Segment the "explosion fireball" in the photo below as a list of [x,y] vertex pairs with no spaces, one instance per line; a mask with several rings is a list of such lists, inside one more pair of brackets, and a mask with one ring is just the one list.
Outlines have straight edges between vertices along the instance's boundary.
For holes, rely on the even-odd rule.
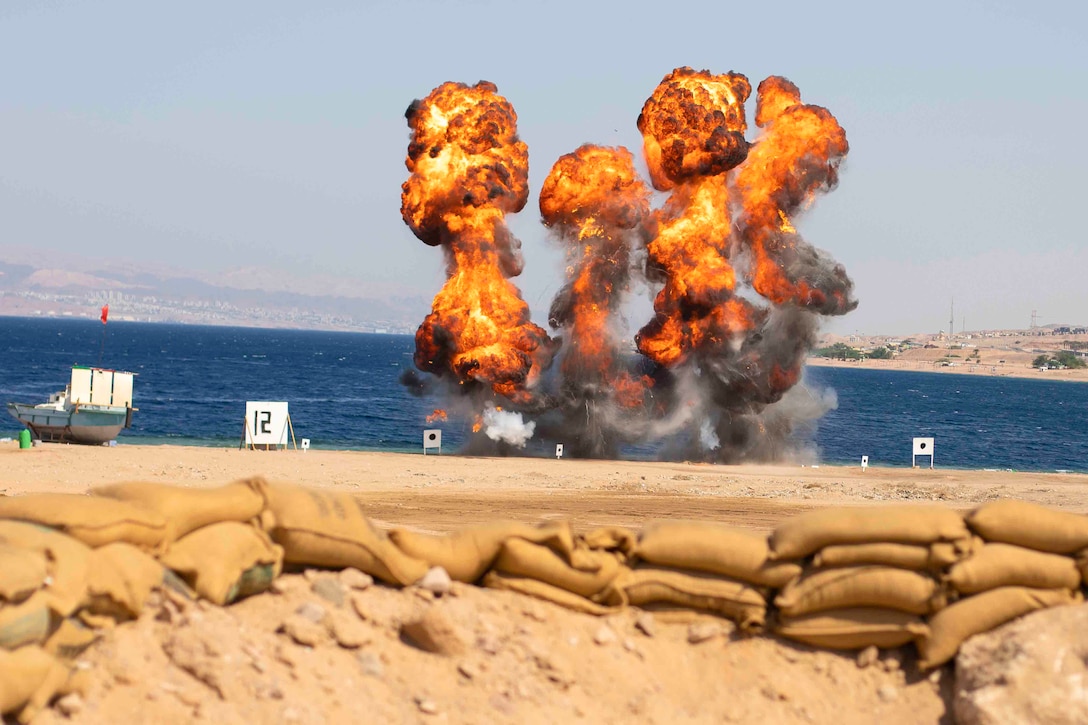
[[[771,76],[758,85],[755,122],[760,134],[749,143],[744,104],[752,93],[748,78],[735,72],[719,75],[684,67],[667,74],[644,105],[637,122],[651,187],[668,195],[657,209],[628,149],[585,145],[557,160],[538,195],[542,223],[567,250],[566,282],[552,303],[548,322],[558,333],[555,339],[530,321],[529,308],[510,279],[522,271],[520,244],[505,225],[505,214],[519,212],[528,201],[528,148],[518,137],[514,109],[492,83],[444,83],[405,113],[412,133],[406,164],[412,176],[402,186],[402,216],[418,238],[445,250],[448,278],[416,335],[415,367],[436,376],[462,413],[479,423],[471,446],[524,447],[534,431],[583,457],[613,457],[624,443],[653,443],[661,456],[724,461],[773,460],[795,453],[789,438],[796,427],[823,414],[829,405],[797,385],[822,316],[845,314],[857,306],[844,267],[800,238],[793,219],[838,182],[838,167],[849,150],[844,131],[827,109],[802,103],[798,87],[784,78]],[[634,279],[644,281],[654,290],[654,315],[634,337],[634,352],[626,341],[621,311]],[[421,392],[427,386],[412,374],[404,382]]]

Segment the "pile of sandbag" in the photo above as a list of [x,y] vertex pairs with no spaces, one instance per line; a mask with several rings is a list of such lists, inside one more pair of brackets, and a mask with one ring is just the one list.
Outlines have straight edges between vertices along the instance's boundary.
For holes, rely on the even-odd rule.
[[919,643],[920,665],[924,668],[938,666],[954,657],[962,641],[1037,609],[1080,601],[1084,567],[1088,564],[1088,516],[1055,511],[1030,503],[1008,500],[1001,500],[982,505],[966,517],[966,523],[978,537],[969,556],[949,567],[943,577],[954,603],[929,619],[930,637]]
[[730,619],[748,635],[768,629],[788,639],[831,649],[889,648],[915,642],[923,669],[952,659],[963,640],[1035,609],[1078,601],[1088,558],[1088,517],[1013,501],[988,503],[966,516],[938,506],[883,506],[816,510],[784,522],[768,537],[713,523],[650,521],[640,532],[609,526],[577,535],[566,522],[499,522],[434,536],[399,527],[386,532],[375,527],[360,502],[349,493],[269,483],[257,477],[206,490],[148,483],[122,483],[93,489],[90,495],[40,494],[0,498],[0,712],[27,721],[56,695],[79,688],[70,663],[105,629],[138,616],[158,588],[166,597],[201,597],[220,606],[268,589],[284,567],[355,568],[396,587],[418,583],[432,567],[443,567],[453,580],[524,593],[582,612],[602,615],[625,607],[709,613]]

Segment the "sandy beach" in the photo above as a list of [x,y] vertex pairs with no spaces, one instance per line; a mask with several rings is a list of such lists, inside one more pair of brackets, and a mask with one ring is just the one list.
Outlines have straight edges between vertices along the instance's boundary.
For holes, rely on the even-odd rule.
[[255,450],[120,444],[112,448],[46,444],[21,451],[14,442],[0,448],[0,496],[40,491],[81,493],[96,485],[120,481],[149,481],[189,486],[215,486],[252,475],[316,487],[349,490],[365,501],[378,524],[408,525],[431,531],[447,531],[462,525],[505,519],[533,522],[564,517],[580,528],[614,524],[635,527],[654,517],[714,520],[765,532],[785,518],[816,506],[929,501],[964,510],[991,499],[1011,497],[1069,510],[1088,510],[1088,475],[943,469],[781,465],[776,466],[525,458],[499,458],[318,450]]
[[[456,583],[443,597],[417,587],[400,589],[374,584],[357,591],[342,574],[311,571],[281,575],[273,591],[228,606],[162,604],[104,634],[80,659],[90,679],[82,695],[41,713],[34,723],[153,721],[160,723],[344,722],[374,719],[390,722],[618,722],[933,723],[950,721],[955,697],[953,666],[919,672],[910,646],[871,655],[815,649],[769,636],[741,637],[728,622],[706,615],[639,612],[631,608],[603,617],[581,614],[524,595]],[[567,519],[577,531],[610,524],[637,529],[654,518],[714,520],[763,533],[799,512],[825,506],[932,502],[964,511],[986,501],[1008,496],[1078,513],[1088,510],[1088,475],[1013,472],[811,466],[725,466],[712,464],[500,458],[310,450],[267,451],[120,444],[113,448],[45,444],[21,451],[15,444],[0,445],[0,497],[36,492],[82,493],[102,483],[144,481],[208,488],[249,476],[353,492],[379,527],[402,526],[435,533],[502,519],[533,523]],[[436,654],[405,643],[404,624],[440,610],[442,631],[454,639],[450,651]],[[318,611],[349,628],[336,642],[320,632],[311,640],[283,634],[300,613]]]

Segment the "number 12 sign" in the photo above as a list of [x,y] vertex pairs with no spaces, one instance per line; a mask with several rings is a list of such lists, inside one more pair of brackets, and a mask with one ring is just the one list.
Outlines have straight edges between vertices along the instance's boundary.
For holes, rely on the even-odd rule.
[[288,441],[288,402],[261,402],[247,401],[246,410],[245,445],[263,445],[286,446]]

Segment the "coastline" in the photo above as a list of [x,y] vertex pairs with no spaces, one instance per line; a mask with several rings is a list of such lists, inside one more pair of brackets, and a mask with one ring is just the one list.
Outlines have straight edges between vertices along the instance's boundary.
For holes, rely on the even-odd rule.
[[999,364],[960,363],[946,366],[928,360],[900,359],[885,360],[879,359],[841,360],[813,356],[806,358],[805,365],[813,367],[826,367],[862,369],[896,372],[917,372],[989,377],[1004,377],[1022,379],[1084,383],[1088,381],[1088,368],[1043,371],[1038,369],[1019,365]]

